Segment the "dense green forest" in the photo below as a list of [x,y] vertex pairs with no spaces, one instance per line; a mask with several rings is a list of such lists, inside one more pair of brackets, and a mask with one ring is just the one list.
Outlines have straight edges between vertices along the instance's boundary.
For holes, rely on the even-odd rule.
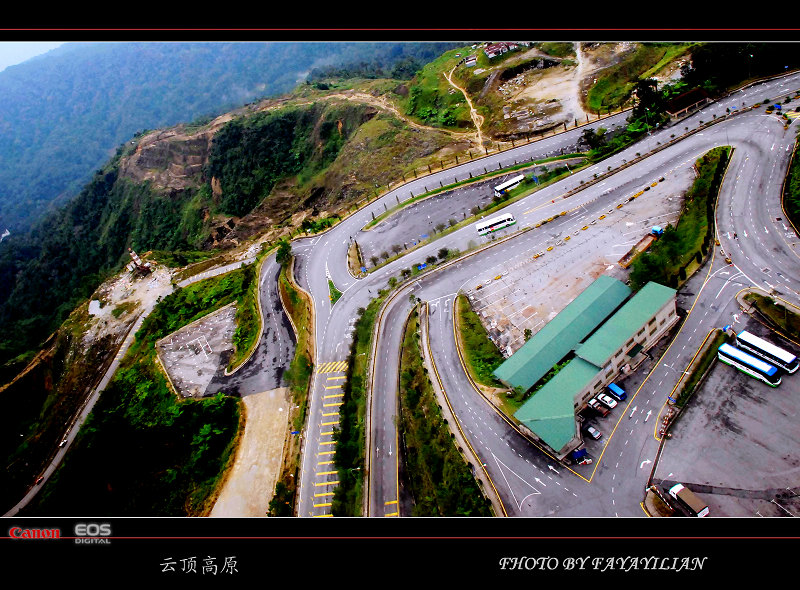
[[223,275],[199,282],[169,294],[145,320],[136,335],[136,339],[75,441],[68,456],[25,513],[30,515],[65,514],[96,514],[128,516],[199,516],[207,510],[221,473],[232,458],[241,417],[241,400],[221,393],[207,399],[177,399],[157,364],[154,344],[157,340],[227,304],[245,299],[256,278],[253,264]]
[[140,130],[160,128],[221,113],[259,98],[287,92],[297,85],[309,70],[326,65],[335,67],[354,62],[369,62],[382,71],[392,72],[395,63],[411,60],[425,63],[453,44],[423,43],[243,42],[122,42],[114,43],[68,43],[44,56],[0,71],[0,192],[0,232],[9,227],[14,234],[28,227],[55,201],[59,204],[78,192],[93,171],[106,163],[116,147]]
[[[0,383],[21,369],[42,340],[58,326],[79,302],[88,298],[104,279],[118,270],[127,260],[127,246],[139,251],[190,251],[203,246],[205,212],[242,216],[266,198],[277,180],[296,175],[311,179],[334,160],[349,136],[369,117],[367,108],[361,105],[336,106],[319,104],[232,119],[214,138],[202,185],[198,188],[166,193],[153,190],[149,183],[138,184],[118,175],[119,159],[124,153],[122,147],[105,169],[97,171],[79,195],[58,211],[50,213],[27,233],[10,236],[0,251]],[[218,203],[211,198],[210,177],[218,178],[223,193]]]

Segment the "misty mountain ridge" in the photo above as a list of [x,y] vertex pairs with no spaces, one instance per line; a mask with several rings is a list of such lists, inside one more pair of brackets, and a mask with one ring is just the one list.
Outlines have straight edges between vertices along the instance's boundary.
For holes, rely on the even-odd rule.
[[69,43],[0,72],[0,228],[8,228],[13,234],[26,229],[46,211],[77,194],[95,170],[103,166],[113,155],[116,148],[137,132],[210,117],[262,98],[290,91],[316,68],[359,61],[391,63],[409,56],[418,56],[422,62],[437,55],[444,44],[418,43],[242,42],[87,42]]

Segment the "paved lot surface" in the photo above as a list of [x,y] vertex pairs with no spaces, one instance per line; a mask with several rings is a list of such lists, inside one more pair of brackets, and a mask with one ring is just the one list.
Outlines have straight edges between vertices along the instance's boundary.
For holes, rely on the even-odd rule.
[[[716,362],[708,378],[671,430],[672,438],[667,441],[655,474],[656,481],[685,483],[708,503],[712,516],[777,516],[800,515],[800,502],[792,496],[800,490],[800,459],[796,452],[800,442],[800,431],[797,424],[797,408],[800,403],[800,373],[784,375],[778,388],[773,388],[721,362]],[[796,353],[800,352],[800,347],[784,341],[753,320],[735,326],[740,330],[745,328]]]
[[[522,258],[506,261],[494,268],[488,268],[473,284],[465,286],[470,300],[496,344],[508,356],[522,346],[526,328],[534,334],[540,329],[599,276],[604,274],[626,281],[628,272],[617,263],[655,225],[665,226],[678,220],[681,204],[681,193],[687,189],[692,179],[691,169],[683,168],[618,210],[615,201],[606,209],[593,208],[597,213],[587,214],[582,207],[568,215],[566,225],[559,225],[557,231],[548,223],[531,231],[546,235],[544,245]],[[539,223],[541,215],[532,209],[519,223],[526,225]]]
[[233,350],[232,337],[235,327],[235,306],[229,305],[221,310],[177,331],[158,343],[158,352],[173,384],[180,394],[186,397],[202,397],[215,375],[223,372]]

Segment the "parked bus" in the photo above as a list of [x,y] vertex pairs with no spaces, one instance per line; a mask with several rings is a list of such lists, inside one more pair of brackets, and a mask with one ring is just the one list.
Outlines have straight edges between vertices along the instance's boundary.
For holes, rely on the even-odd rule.
[[706,517],[709,513],[709,509],[705,502],[704,502],[690,490],[682,484],[676,484],[669,489],[670,496],[677,500],[691,512],[695,517]]
[[773,387],[777,387],[781,381],[781,377],[777,368],[731,345],[724,343],[718,348],[718,358],[723,362],[738,369],[743,372],[753,377],[761,380]]
[[771,364],[789,373],[793,373],[797,370],[800,363],[797,356],[747,331],[743,331],[736,335],[737,343],[738,347],[754,355],[761,357]]
[[495,197],[499,197],[506,192],[518,186],[524,179],[524,175],[518,175],[499,185],[494,188],[494,193]]
[[505,214],[499,216],[488,219],[488,220],[477,223],[475,227],[479,235],[483,235],[503,228],[514,224],[516,221],[512,214]]

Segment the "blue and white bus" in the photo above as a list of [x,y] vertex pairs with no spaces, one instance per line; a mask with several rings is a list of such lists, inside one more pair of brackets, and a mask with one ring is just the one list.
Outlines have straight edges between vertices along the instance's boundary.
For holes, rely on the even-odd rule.
[[514,224],[516,221],[513,215],[508,213],[474,224],[479,235],[483,235],[503,228]]
[[738,347],[754,355],[761,357],[771,364],[789,373],[793,373],[797,370],[800,363],[797,356],[747,331],[743,331],[736,335],[737,343]]
[[518,175],[499,185],[494,188],[494,193],[495,197],[499,197],[506,192],[518,186],[524,179],[524,175]]
[[747,374],[764,382],[773,387],[777,387],[781,381],[780,373],[777,368],[731,345],[724,343],[718,348],[718,358],[723,362]]

